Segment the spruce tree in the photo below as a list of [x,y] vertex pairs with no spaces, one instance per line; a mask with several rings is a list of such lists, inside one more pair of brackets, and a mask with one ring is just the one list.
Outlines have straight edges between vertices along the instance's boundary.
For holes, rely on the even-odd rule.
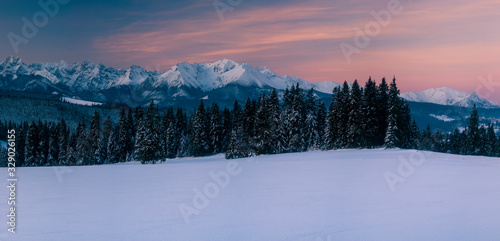
[[40,162],[39,163],[40,157],[40,146],[39,133],[38,128],[34,121],[32,121],[29,125],[29,129],[27,133],[26,139],[25,152],[25,166],[37,166]]
[[491,156],[493,156],[492,157],[497,155],[497,149],[498,143],[497,145],[497,140],[493,125],[491,124],[489,124],[487,134],[487,150],[486,155]]
[[322,149],[324,145],[324,141],[325,137],[324,135],[326,127],[326,109],[325,105],[323,101],[319,100],[319,102],[316,114],[317,125],[317,129],[318,137],[314,149]]
[[389,106],[389,97],[388,93],[389,89],[387,84],[385,78],[381,78],[383,79],[378,87],[377,100],[377,115],[376,115],[378,122],[377,126],[378,130],[375,146],[382,146],[384,143],[388,125],[388,121],[387,123],[389,112],[388,114]]
[[469,117],[469,121],[467,137],[468,149],[468,153],[466,154],[470,154],[475,155],[479,153],[480,136],[479,133],[479,117],[477,109],[475,104],[474,104],[471,116]]
[[247,157],[251,155],[248,141],[248,137],[246,136],[245,129],[243,114],[239,105],[235,100],[233,110],[233,126],[229,140],[228,147],[226,153],[225,152],[226,159],[231,159]]
[[364,115],[362,111],[362,105],[363,93],[356,79],[352,86],[348,106],[347,135],[347,140],[346,147],[356,148],[361,147],[364,142],[363,135],[363,131]]
[[55,127],[54,123],[50,123],[49,126],[49,148],[48,165],[52,166],[56,166],[58,164],[59,154],[59,137],[58,137],[60,126],[61,128],[60,123],[56,126]]
[[67,165],[68,156],[67,153],[68,148],[69,144],[69,131],[64,119],[62,119],[59,124],[60,126],[58,134],[59,150],[58,161],[57,159],[58,165]]
[[318,133],[317,106],[316,100],[312,87],[308,92],[305,98],[305,109],[304,114],[305,112],[304,122],[303,137],[305,144],[305,150],[313,150],[318,149],[320,134]]
[[215,101],[212,105],[210,112],[209,130],[209,134],[208,136],[210,137],[209,144],[211,151],[212,149],[212,154],[221,153],[222,151],[223,145],[222,140],[223,142],[223,130],[221,113],[220,112],[219,107]]
[[76,137],[76,144],[75,148],[76,156],[76,165],[87,165],[89,164],[90,154],[90,148],[89,135],[86,129],[85,119],[82,119],[77,128]]
[[390,114],[389,113],[388,122],[388,126],[386,134],[384,141],[384,147],[387,149],[395,148],[398,141],[396,133],[397,133],[397,127],[396,118],[394,115]]
[[254,131],[255,134],[253,138],[253,143],[256,154],[260,155],[263,154],[268,154],[273,153],[272,142],[273,141],[272,128],[271,130],[272,122],[271,113],[269,109],[269,105],[267,104],[268,100],[265,95],[261,95],[255,118]]
[[90,127],[89,139],[90,145],[90,149],[89,154],[90,152],[89,163],[90,165],[94,165],[99,164],[99,148],[101,137],[101,121],[99,112],[95,111],[91,120]]
[[375,82],[370,77],[368,81],[365,85],[363,98],[362,103],[362,109],[365,117],[362,125],[364,144],[367,148],[372,148],[379,144],[377,136],[380,128],[379,126],[380,122],[377,116],[378,107],[377,106],[377,87]]
[[206,111],[202,100],[201,99],[200,103],[193,116],[192,123],[192,142],[191,140],[192,154],[194,156],[204,156],[208,154],[209,147],[208,136],[208,128],[205,111]]

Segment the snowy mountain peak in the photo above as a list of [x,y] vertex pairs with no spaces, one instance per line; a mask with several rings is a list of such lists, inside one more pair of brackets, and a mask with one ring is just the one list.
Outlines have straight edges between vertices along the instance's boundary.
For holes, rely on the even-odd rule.
[[425,102],[438,104],[442,105],[446,105],[466,107],[472,107],[475,103],[478,107],[487,108],[493,108],[500,107],[498,103],[481,98],[475,92],[471,93],[460,91],[447,87],[443,87],[435,89],[435,88],[422,91],[423,92],[414,92],[402,93],[401,97],[409,101],[418,102]]
[[[8,56],[4,62],[0,63],[0,88],[4,90],[29,91],[43,92],[49,94],[55,92],[77,97],[88,100],[103,102],[123,97],[123,91],[140,95],[133,97],[140,101],[155,100],[169,100],[182,98],[195,99],[206,97],[209,92],[217,91],[217,98],[229,98],[240,97],[241,93],[257,95],[263,91],[272,89],[283,90],[297,84],[304,89],[312,89],[322,93],[331,94],[333,89],[341,84],[333,81],[311,82],[298,77],[286,75],[281,76],[267,67],[256,67],[246,63],[241,64],[229,59],[224,59],[210,63],[195,63],[183,62],[175,65],[165,72],[150,71],[136,65],[126,69],[117,69],[87,60],[70,64],[64,61],[52,63],[36,63],[28,66],[18,57]],[[476,93],[467,93],[445,87],[417,92],[412,92],[401,94],[402,97],[410,101],[434,103],[444,105],[452,105],[469,107],[475,104],[481,107],[500,107],[497,103],[480,98]]]

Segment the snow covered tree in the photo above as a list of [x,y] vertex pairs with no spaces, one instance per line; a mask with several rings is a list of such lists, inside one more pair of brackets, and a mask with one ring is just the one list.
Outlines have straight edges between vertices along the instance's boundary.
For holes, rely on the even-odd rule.
[[222,142],[222,152],[226,153],[229,137],[231,132],[232,124],[232,118],[231,113],[227,107],[225,107],[223,111],[222,118],[222,136],[223,138],[221,142]]
[[263,154],[268,154],[273,153],[274,149],[272,146],[273,144],[272,123],[271,113],[268,108],[269,108],[268,101],[267,97],[265,95],[261,95],[258,107],[255,118],[255,122],[254,126],[255,130],[252,132],[255,133],[253,139],[253,143],[256,154],[260,155]]
[[498,143],[497,145],[497,140],[493,125],[491,124],[489,124],[487,134],[487,141],[486,148],[487,146],[486,155],[494,157],[495,156],[497,156],[497,149]]
[[373,148],[379,144],[378,139],[379,126],[380,122],[377,116],[377,94],[378,96],[376,83],[371,78],[365,83],[364,93],[361,106],[364,116],[364,120],[362,124],[363,138],[364,142],[363,145],[368,148]]
[[154,102],[151,102],[146,112],[144,120],[139,121],[137,130],[135,148],[135,157],[140,160],[142,164],[149,163],[156,163],[161,157],[161,150],[159,132],[158,124],[159,122],[159,117]]
[[209,147],[209,143],[208,139],[209,132],[208,125],[205,112],[206,111],[202,99],[200,103],[193,116],[192,123],[192,139],[191,143],[192,153],[193,156],[204,156],[208,154]]
[[70,132],[68,140],[68,145],[66,155],[66,159],[64,165],[72,166],[77,164],[77,135]]
[[323,101],[319,100],[319,102],[318,107],[316,112],[317,128],[316,132],[317,130],[318,135],[314,149],[322,149],[324,145],[324,134],[326,127],[326,109],[325,105]]
[[66,123],[64,119],[63,118],[59,124],[58,140],[59,144],[59,151],[57,163],[60,165],[67,165],[68,156],[67,153],[69,142],[69,131],[67,127]]
[[99,138],[98,143],[98,148],[96,151],[96,164],[103,164],[108,163],[108,147],[110,136],[113,132],[113,125],[110,116],[108,116],[108,117],[104,123],[102,133]]
[[118,144],[118,136],[119,136],[117,128],[116,129],[111,131],[109,137],[108,136],[107,149],[106,147],[107,151],[106,157],[107,155],[106,161],[103,163],[118,163],[120,160],[120,151],[121,151]]
[[85,120],[82,119],[77,128],[76,137],[76,145],[75,149],[76,153],[76,165],[87,165],[89,164],[90,154],[90,148],[89,135],[86,129],[86,127]]
[[126,112],[125,107],[122,107],[120,111],[119,121],[117,126],[118,130],[118,143],[117,143],[119,150],[120,148],[119,162],[123,162],[127,161],[127,155],[129,154],[131,142],[131,133]]
[[99,112],[95,111],[91,120],[90,127],[89,139],[90,145],[90,150],[89,165],[95,165],[99,163],[99,147],[101,136],[101,125],[100,123],[101,121]]
[[54,166],[58,164],[59,154],[59,138],[58,136],[60,127],[60,123],[56,125],[53,124],[55,123],[50,123],[49,126],[49,148],[48,165]]
[[351,94],[349,99],[348,108],[347,133],[347,140],[346,147],[356,148],[361,147],[364,142],[363,134],[363,130],[364,114],[362,109],[362,105],[363,93],[356,79],[352,85]]
[[226,159],[231,159],[247,157],[251,155],[249,146],[248,139],[245,132],[245,127],[243,118],[243,114],[239,105],[237,101],[235,101],[233,109],[233,126],[229,140],[228,147],[226,153],[225,152]]
[[377,115],[376,115],[378,122],[377,126],[378,128],[377,140],[375,146],[382,146],[384,143],[388,125],[388,121],[387,123],[389,112],[388,114],[389,106],[389,96],[388,94],[389,88],[384,77],[379,85],[378,87],[377,96]]
[[480,138],[479,131],[479,117],[476,105],[474,105],[473,108],[471,116],[469,118],[469,122],[467,136],[468,150],[468,154],[470,154],[474,155],[478,154],[480,150],[479,149]]
[[304,145],[304,150],[314,150],[319,148],[320,144],[320,134],[318,131],[318,126],[317,103],[314,93],[312,87],[308,92],[305,98],[305,112],[303,133]]
[[384,141],[384,147],[387,149],[395,148],[398,141],[396,133],[397,133],[397,130],[396,117],[391,114],[390,113],[388,120],[388,126],[386,135]]
[[46,166],[48,165],[49,147],[49,143],[50,137],[48,129],[48,125],[46,121],[44,123],[40,120],[39,119],[37,128],[39,133],[38,134],[40,143],[39,144],[40,147],[39,152],[39,158],[37,166]]
[[340,121],[338,118],[338,112],[340,112],[340,108],[341,96],[339,87],[335,87],[333,91],[332,99],[326,119],[326,126],[324,136],[324,149],[330,150],[336,147],[335,144],[337,140],[338,136],[338,125]]
[[187,116],[180,107],[179,109],[178,107],[176,114],[176,130],[178,134],[179,132],[179,143],[178,147],[177,156],[180,157],[190,156],[191,154],[191,142],[190,144],[191,136],[191,128]]
[[32,121],[29,125],[29,129],[27,133],[26,139],[25,152],[25,165],[28,166],[38,166],[40,163],[40,144],[38,128],[34,121]]
[[212,105],[210,113],[209,130],[209,135],[208,135],[210,138],[209,143],[210,149],[212,149],[212,154],[221,153],[222,151],[223,145],[222,140],[223,142],[223,130],[221,113],[220,112],[219,107],[215,101]]
[[177,155],[179,140],[179,135],[177,131],[175,117],[173,107],[172,107],[167,110],[167,113],[163,117],[162,126],[163,132],[162,138],[164,157],[169,158],[175,158]]

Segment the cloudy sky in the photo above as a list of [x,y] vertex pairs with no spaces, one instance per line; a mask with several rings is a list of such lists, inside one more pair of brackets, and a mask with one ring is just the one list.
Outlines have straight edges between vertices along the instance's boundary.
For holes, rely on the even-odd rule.
[[[500,76],[500,0],[447,0],[435,1],[427,0],[401,1],[391,0],[375,1],[359,0],[341,1],[297,0],[222,0],[154,1],[126,0],[122,1],[84,0],[69,0],[68,4],[60,5],[58,10],[43,26],[42,7],[34,0],[1,1],[0,10],[0,56],[3,60],[10,55],[19,56],[27,63],[65,60],[71,62],[87,59],[117,68],[125,68],[135,64],[151,69],[165,71],[178,62],[209,62],[226,58],[256,66],[267,66],[279,74],[293,75],[312,81],[332,80],[337,82],[358,80],[364,83],[370,75],[378,81],[385,76],[391,78],[395,75],[403,91],[415,91],[446,86],[470,92],[477,90],[480,95],[496,101],[500,99]],[[34,18],[41,25],[34,36],[28,36],[26,43],[21,43],[15,51],[8,36],[13,34],[23,37],[23,17],[32,23]],[[377,22],[372,13],[390,13],[390,21]],[[347,58],[341,46],[354,52]],[[49,3],[56,0],[40,0]],[[391,6],[397,10],[390,12]]]

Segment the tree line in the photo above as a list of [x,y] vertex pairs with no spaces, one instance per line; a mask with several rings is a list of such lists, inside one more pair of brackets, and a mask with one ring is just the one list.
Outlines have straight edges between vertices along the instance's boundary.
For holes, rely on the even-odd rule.
[[[479,127],[477,111],[475,107],[468,125],[463,132],[457,130],[447,134],[438,132],[432,133],[429,127],[421,132],[412,118],[408,104],[400,97],[395,77],[389,85],[384,78],[379,85],[370,78],[362,88],[356,80],[350,86],[346,81],[341,86],[334,88],[331,102],[328,109],[323,101],[315,95],[314,90],[305,91],[297,84],[288,89],[280,96],[276,90],[263,94],[256,100],[249,99],[242,105],[235,101],[232,109],[225,108],[221,110],[216,102],[206,108],[203,99],[190,116],[184,109],[170,107],[162,114],[153,101],[147,108],[121,108],[118,123],[114,124],[109,117],[103,121],[99,113],[95,112],[88,126],[86,120],[81,120],[75,130],[70,129],[63,119],[57,123],[47,122],[0,123],[0,132],[5,134],[7,129],[16,129],[17,141],[16,157],[18,166],[89,165],[94,165],[132,161],[136,160],[142,163],[154,163],[177,157],[202,156],[224,153],[228,159],[270,154],[351,148],[401,148],[427,150],[460,154],[499,156],[500,151],[499,142],[491,125],[487,128]],[[4,149],[0,155],[7,155]]]

